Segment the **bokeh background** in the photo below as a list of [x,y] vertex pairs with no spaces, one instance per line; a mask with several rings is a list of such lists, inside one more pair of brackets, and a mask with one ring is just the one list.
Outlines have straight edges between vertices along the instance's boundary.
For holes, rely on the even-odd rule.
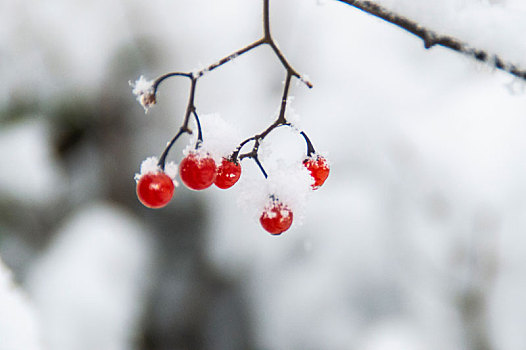
[[[210,63],[261,37],[261,0],[138,1],[134,0],[0,0],[0,259],[0,350],[177,350],[181,349],[366,350],[521,350],[526,348],[526,125],[524,84],[505,74],[441,47],[425,50],[422,42],[399,29],[337,1],[293,0],[271,1],[272,33],[289,60],[315,83],[312,91],[296,83],[292,88],[294,117],[333,166],[325,187],[310,195],[292,230],[273,238],[258,225],[257,217],[245,211],[262,180],[254,164],[245,160],[241,182],[227,192],[214,188],[198,193],[179,186],[169,207],[149,211],[136,200],[134,176],[144,158],[160,154],[181,123],[188,92],[188,81],[172,80],[162,85],[157,105],[146,116],[127,83],[143,75],[150,79],[171,70],[190,71]],[[505,57],[518,65],[526,65],[526,6],[522,0],[385,0],[380,2],[434,29]],[[199,83],[196,104],[201,114],[218,113],[245,139],[269,125],[278,108],[285,73],[269,48],[258,48],[202,78]],[[304,153],[302,138],[287,131],[279,131],[265,143],[270,158]],[[171,152],[170,160],[179,162],[186,139]]]

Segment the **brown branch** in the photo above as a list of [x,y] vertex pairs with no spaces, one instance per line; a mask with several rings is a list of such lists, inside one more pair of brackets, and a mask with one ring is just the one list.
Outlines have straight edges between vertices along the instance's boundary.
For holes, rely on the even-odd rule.
[[[261,170],[264,176],[268,176],[260,161],[258,155],[259,147],[262,140],[271,132],[278,127],[291,125],[286,118],[286,111],[291,81],[293,77],[297,78],[308,87],[312,89],[313,84],[299,74],[289,62],[281,51],[271,35],[270,22],[269,0],[263,0],[263,37],[215,62],[204,68],[193,72],[172,72],[161,75],[152,82],[150,87],[142,87],[133,93],[138,95],[139,101],[146,110],[157,102],[157,94],[159,85],[164,81],[173,77],[182,77],[189,78],[191,83],[189,96],[184,118],[181,126],[176,134],[167,145],[160,157],[157,165],[164,170],[167,155],[177,140],[184,134],[192,134],[189,124],[190,116],[194,115],[197,124],[198,132],[198,139],[196,145],[196,149],[202,144],[202,137],[201,126],[196,111],[194,99],[198,80],[207,73],[264,44],[269,45],[284,68],[286,72],[286,76],[278,118],[262,132],[243,141],[239,145],[229,158],[236,162],[245,158],[250,158],[254,160]],[[254,143],[251,151],[241,155],[239,155],[242,148],[247,144],[253,141]],[[141,81],[141,83],[146,83],[146,81]],[[133,85],[135,90],[136,85]]]
[[264,38],[269,39],[271,38],[270,25],[270,17],[269,4],[269,0],[263,0],[263,24],[264,34]]
[[262,38],[231,54],[214,63],[203,69],[199,71],[195,74],[197,78],[203,76],[206,72],[211,71],[223,65],[224,64],[229,62],[241,55],[252,50],[261,45],[266,43],[266,39]]
[[285,115],[285,113],[288,101],[288,96],[290,88],[291,79],[293,74],[294,73],[289,70],[288,70],[284,85],[284,89],[282,98],[281,103],[280,112],[277,121],[283,124],[288,122],[287,121]]
[[[179,137],[186,133],[188,134],[192,134],[192,130],[188,127],[190,116],[193,112],[195,115],[195,106],[194,102],[195,96],[195,92],[197,84],[197,78],[190,74],[191,79],[191,83],[190,92],[184,119],[182,124],[178,132],[167,145],[159,159],[158,165],[163,171],[165,167],[166,158],[170,150],[175,143]],[[196,115],[196,118],[199,130],[199,135],[202,142],[202,137],[199,122]]]
[[526,70],[522,70],[516,65],[505,60],[498,55],[489,53],[485,50],[474,48],[467,43],[453,37],[445,35],[441,35],[434,31],[424,27],[416,22],[368,0],[337,0],[383,20],[393,24],[422,39],[424,43],[424,47],[428,49],[434,46],[441,46],[459,52],[477,60],[491,65],[516,77],[526,80]]

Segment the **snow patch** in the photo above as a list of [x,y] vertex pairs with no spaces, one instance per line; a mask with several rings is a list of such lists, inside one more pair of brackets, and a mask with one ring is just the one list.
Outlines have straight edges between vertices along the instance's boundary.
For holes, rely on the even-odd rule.
[[62,181],[62,175],[59,171],[60,167],[52,156],[53,152],[49,139],[49,129],[47,123],[43,122],[43,117],[39,116],[11,125],[7,125],[0,128],[0,156],[3,166],[0,176],[0,194],[9,196],[28,203],[46,203],[55,195],[57,188],[63,188]]
[[0,350],[37,350],[42,349],[40,345],[39,329],[33,308],[26,296],[14,283],[10,271],[0,259]]
[[[48,250],[37,261],[29,275],[28,286],[42,321],[42,334],[44,342],[49,349],[60,350],[85,350],[98,349],[125,350],[132,349],[139,330],[141,314],[145,303],[152,259],[152,243],[149,233],[136,219],[118,207],[106,204],[96,204],[79,211],[58,231]],[[15,349],[31,349],[27,347],[18,347]]]

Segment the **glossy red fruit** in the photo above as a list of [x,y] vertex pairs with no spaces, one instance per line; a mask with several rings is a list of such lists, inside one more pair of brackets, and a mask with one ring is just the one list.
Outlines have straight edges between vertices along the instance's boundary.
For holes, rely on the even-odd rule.
[[161,208],[167,205],[173,195],[175,188],[174,184],[171,178],[163,172],[156,173],[150,173],[142,175],[138,181],[136,190],[139,201],[148,208]]
[[195,190],[202,190],[208,188],[213,184],[216,177],[216,166],[215,162],[211,156],[207,154],[201,154],[194,152],[192,152],[182,160],[179,166],[179,172],[182,182],[189,188]]
[[289,229],[293,221],[293,212],[289,207],[282,203],[276,200],[275,199],[272,203],[265,208],[260,218],[260,222],[263,228],[267,231],[273,235],[278,235],[285,231]]
[[241,165],[238,161],[237,165],[236,163],[223,157],[221,165],[217,168],[217,172],[214,184],[221,189],[227,189],[233,186],[239,179],[241,175]]
[[303,164],[309,171],[311,175],[314,180],[313,184],[311,185],[314,190],[318,189],[319,187],[323,185],[329,175],[330,169],[329,165],[326,159],[322,156],[318,155],[316,158],[310,157],[304,160]]

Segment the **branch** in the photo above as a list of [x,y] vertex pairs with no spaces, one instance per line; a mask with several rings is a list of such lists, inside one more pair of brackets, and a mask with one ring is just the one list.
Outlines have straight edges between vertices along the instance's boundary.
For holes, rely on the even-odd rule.
[[[284,88],[279,115],[275,121],[261,133],[244,140],[233,152],[230,158],[236,163],[245,158],[252,158],[260,168],[266,179],[267,175],[259,159],[258,154],[260,142],[272,131],[277,127],[285,125],[290,126],[286,118],[286,111],[291,80],[294,77],[298,79],[305,84],[309,89],[313,87],[312,83],[298,73],[288,61],[285,56],[280,50],[277,44],[271,36],[270,21],[269,0],[263,0],[263,37],[200,70],[192,72],[172,72],[161,75],[153,81],[147,81],[141,76],[134,84],[130,83],[133,88],[133,92],[146,111],[157,102],[157,94],[159,85],[164,81],[173,77],[182,77],[190,79],[191,83],[189,97],[183,122],[177,133],[167,145],[159,159],[158,166],[164,170],[167,155],[177,140],[184,134],[192,134],[192,130],[189,127],[189,119],[192,114],[195,118],[198,130],[198,138],[195,146],[197,150],[201,145],[203,141],[200,122],[196,110],[194,99],[198,80],[208,72],[214,70],[244,54],[263,45],[269,45],[287,73],[285,81]],[[245,154],[239,155],[242,147],[251,141],[255,141],[251,151]],[[308,138],[304,135],[307,142]]]
[[[190,116],[193,112],[194,113],[198,127],[198,144],[200,140],[202,143],[202,135],[199,121],[197,116],[195,113],[195,105],[194,103],[196,86],[197,82],[197,78],[190,74],[191,84],[189,97],[187,105],[183,122],[178,132],[167,145],[159,159],[158,165],[163,171],[165,167],[166,158],[170,150],[181,135],[186,134],[192,134],[192,132],[188,127]],[[177,74],[178,77],[182,74]],[[165,75],[167,76],[172,73]]]
[[211,71],[223,65],[224,64],[229,62],[241,55],[252,50],[253,49],[267,42],[264,38],[258,40],[235,52],[223,58],[222,59],[195,73],[196,77],[197,78],[201,77],[207,72]]
[[477,60],[491,65],[512,75],[521,79],[526,80],[526,70],[522,70],[516,65],[505,60],[497,55],[489,53],[484,50],[475,48],[453,37],[439,34],[421,25],[414,21],[385,8],[371,1],[365,0],[337,0],[397,26],[422,39],[424,43],[424,47],[427,49],[437,45],[459,52]]

